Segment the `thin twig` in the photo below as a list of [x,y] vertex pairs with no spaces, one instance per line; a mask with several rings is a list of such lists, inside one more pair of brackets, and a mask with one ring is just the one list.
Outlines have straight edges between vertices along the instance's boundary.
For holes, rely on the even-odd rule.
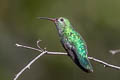
[[16,44],[17,47],[21,47],[34,50],[37,51],[42,52],[42,50],[35,48],[28,46],[21,45],[16,43]]
[[27,63],[27,67],[26,65],[15,77],[14,80],[17,80],[20,75],[27,69],[30,69],[30,66],[38,59],[46,53],[48,51],[45,51],[43,52],[36,57],[31,61],[30,61],[28,65]]
[[[25,46],[20,44],[16,44],[17,47],[20,47],[30,49],[41,52],[44,52],[41,50],[42,48],[39,49],[28,46]],[[47,54],[51,54],[58,55],[67,55],[67,53],[59,52],[53,52],[47,51],[46,55]]]
[[37,42],[37,46],[41,51],[45,51],[39,46],[39,43],[43,40],[38,40]]
[[116,53],[120,53],[120,49],[116,49],[118,50],[110,50],[109,52],[113,54],[114,56]]
[[120,67],[118,66],[113,65],[103,61],[95,58],[93,57],[87,57],[90,59],[99,63],[103,64],[105,68],[106,67],[109,67],[114,68],[120,70]]
[[[34,58],[32,61],[29,62],[27,66],[25,66],[19,73],[17,73],[17,75],[15,76],[14,80],[17,80],[19,76],[21,75],[26,69],[30,69],[30,67],[37,59],[39,59],[42,55],[47,54],[51,55],[52,54],[52,55],[67,55],[67,53],[63,53],[63,52],[49,52],[49,51],[47,51],[41,48],[40,46],[38,45],[40,41],[37,42],[37,46],[38,48],[34,48],[29,46],[24,46],[24,45],[16,44],[17,47],[27,48],[27,49],[30,49],[41,52],[41,54],[39,54],[38,56]],[[95,61],[96,62],[100,63],[100,64],[103,64],[105,68],[106,66],[109,67],[120,70],[120,67],[119,66],[116,66],[95,58],[93,57],[88,57],[91,60]],[[38,49],[38,48],[40,48]]]

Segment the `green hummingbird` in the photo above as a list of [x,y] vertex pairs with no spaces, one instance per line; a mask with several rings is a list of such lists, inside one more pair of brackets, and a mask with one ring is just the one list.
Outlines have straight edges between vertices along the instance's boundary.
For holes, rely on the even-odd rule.
[[79,67],[84,71],[87,72],[93,72],[93,70],[92,65],[91,65],[87,55],[88,53],[86,44],[84,40],[81,35],[77,32],[75,30],[72,26],[70,22],[67,18],[62,17],[58,18],[53,18],[43,17],[39,17],[39,19],[44,19],[49,20],[55,23],[58,33],[60,37],[60,40],[65,50],[67,51],[69,57],[70,56],[71,58],[78,66]]

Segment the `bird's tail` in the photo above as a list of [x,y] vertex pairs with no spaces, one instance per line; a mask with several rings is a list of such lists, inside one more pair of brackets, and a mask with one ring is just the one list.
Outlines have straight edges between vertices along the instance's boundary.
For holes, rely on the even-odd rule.
[[91,64],[88,58],[89,57],[86,57],[78,55],[76,58],[76,59],[75,63],[83,70],[86,72],[93,72],[93,69]]

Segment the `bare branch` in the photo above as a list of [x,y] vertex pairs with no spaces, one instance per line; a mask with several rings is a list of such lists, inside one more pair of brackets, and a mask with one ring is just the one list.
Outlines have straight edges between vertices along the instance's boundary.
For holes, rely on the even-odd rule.
[[38,59],[48,51],[45,51],[43,52],[36,57],[31,61],[28,63],[30,64],[26,64],[28,65],[26,66],[15,76],[14,80],[17,80],[20,75],[27,69],[30,69],[30,66]]
[[[29,46],[25,46],[20,44],[16,44],[17,47],[22,47],[23,48],[31,49],[32,50],[38,51],[42,53],[40,54],[27,64],[28,65],[23,68],[19,73],[17,73],[17,75],[15,76],[14,80],[17,80],[19,76],[27,69],[30,69],[30,67],[36,60],[39,59],[40,57],[43,56],[44,54],[49,54],[49,55],[67,55],[67,53],[63,53],[63,52],[50,52],[50,51],[47,51],[46,50],[41,48],[38,44],[39,44],[40,40],[39,41],[37,41],[37,46],[38,48],[34,48]],[[104,65],[104,67],[109,67],[120,70],[120,67],[119,66],[116,66],[103,61],[105,61],[100,60],[93,57],[88,57],[89,59]],[[40,48],[38,49],[38,48]]]
[[39,43],[43,40],[38,40],[37,42],[37,46],[41,51],[45,51],[39,46]]
[[120,70],[120,67],[118,66],[113,65],[103,61],[95,58],[93,57],[87,57],[90,59],[99,63],[103,64],[105,68],[106,67],[109,67],[114,68]]
[[[67,53],[62,53],[62,52],[49,52],[45,50],[45,48],[43,49],[39,45],[39,43],[41,40],[39,40],[37,41],[37,46],[38,48],[34,48],[29,46],[26,46],[19,44],[16,43],[16,45],[17,47],[27,48],[27,49],[35,50],[35,51],[38,51],[41,52],[37,57],[36,57],[31,61],[27,64],[27,66],[24,67],[19,73],[17,73],[17,75],[15,76],[14,80],[17,80],[18,78],[26,69],[30,69],[30,67],[38,59],[46,53],[46,54],[63,55],[64,54],[64,55],[67,55]],[[38,49],[39,48],[39,49]]]
[[110,50],[109,52],[113,54],[114,56],[116,53],[120,53],[120,49],[116,49],[118,50]]
[[19,47],[30,49],[37,51],[42,52],[42,50],[35,48],[28,46],[21,45],[16,43],[16,46]]
[[[39,48],[35,48],[28,46],[22,45],[17,43],[16,46],[19,47],[30,49],[41,52],[44,52],[42,51],[43,49],[39,46],[41,48],[37,49]],[[47,51],[46,55],[47,54],[51,54],[58,55],[67,55],[67,53],[59,52],[53,52]],[[38,47],[38,46],[37,45],[37,47]],[[41,49],[42,49],[42,50],[41,51]]]

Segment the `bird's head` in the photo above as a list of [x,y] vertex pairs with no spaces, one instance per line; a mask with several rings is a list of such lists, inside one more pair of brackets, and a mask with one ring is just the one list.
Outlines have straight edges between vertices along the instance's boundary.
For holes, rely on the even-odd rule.
[[42,17],[39,17],[39,19],[44,19],[49,20],[55,23],[56,26],[58,30],[64,30],[64,29],[69,27],[70,23],[68,19],[63,17],[55,18]]

